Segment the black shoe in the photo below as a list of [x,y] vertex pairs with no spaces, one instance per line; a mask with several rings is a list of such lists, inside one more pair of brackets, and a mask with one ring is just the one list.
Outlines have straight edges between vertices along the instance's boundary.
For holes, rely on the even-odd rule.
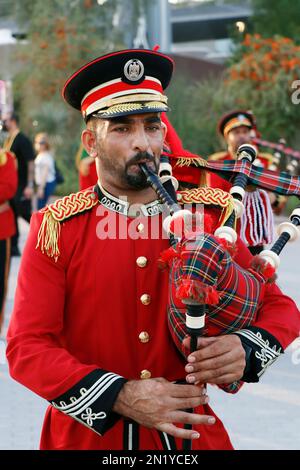
[[20,250],[19,250],[18,246],[12,246],[11,249],[11,256],[13,257],[17,257],[21,256]]

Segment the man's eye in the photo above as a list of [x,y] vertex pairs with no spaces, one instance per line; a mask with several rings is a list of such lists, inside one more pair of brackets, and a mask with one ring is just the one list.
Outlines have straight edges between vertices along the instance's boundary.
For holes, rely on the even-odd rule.
[[153,131],[157,131],[161,128],[157,125],[153,126],[149,126],[148,125],[147,130]]
[[128,127],[117,127],[113,129],[115,130],[114,131],[121,133],[127,132],[128,131]]

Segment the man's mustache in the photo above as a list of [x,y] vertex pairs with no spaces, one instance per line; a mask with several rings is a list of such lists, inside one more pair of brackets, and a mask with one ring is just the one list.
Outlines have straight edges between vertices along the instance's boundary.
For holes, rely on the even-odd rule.
[[153,155],[152,155],[147,152],[138,152],[133,158],[128,161],[126,165],[126,169],[131,166],[134,165],[136,165],[142,162],[151,163],[151,162],[155,163],[155,159]]

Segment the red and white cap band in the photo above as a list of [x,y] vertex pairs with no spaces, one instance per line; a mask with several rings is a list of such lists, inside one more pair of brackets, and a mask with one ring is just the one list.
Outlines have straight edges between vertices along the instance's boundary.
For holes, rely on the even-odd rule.
[[81,111],[86,116],[101,109],[105,108],[110,100],[129,95],[138,93],[140,94],[163,95],[163,89],[160,81],[154,77],[146,76],[144,80],[139,84],[129,84],[125,82],[120,78],[109,81],[94,88],[87,93],[83,98],[81,104]]

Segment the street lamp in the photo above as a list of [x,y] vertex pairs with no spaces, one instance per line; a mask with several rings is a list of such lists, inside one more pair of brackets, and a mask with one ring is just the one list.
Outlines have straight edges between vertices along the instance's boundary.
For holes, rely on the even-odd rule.
[[239,32],[240,33],[244,33],[245,29],[246,29],[246,25],[245,22],[241,21],[238,21],[235,23],[237,28]]

